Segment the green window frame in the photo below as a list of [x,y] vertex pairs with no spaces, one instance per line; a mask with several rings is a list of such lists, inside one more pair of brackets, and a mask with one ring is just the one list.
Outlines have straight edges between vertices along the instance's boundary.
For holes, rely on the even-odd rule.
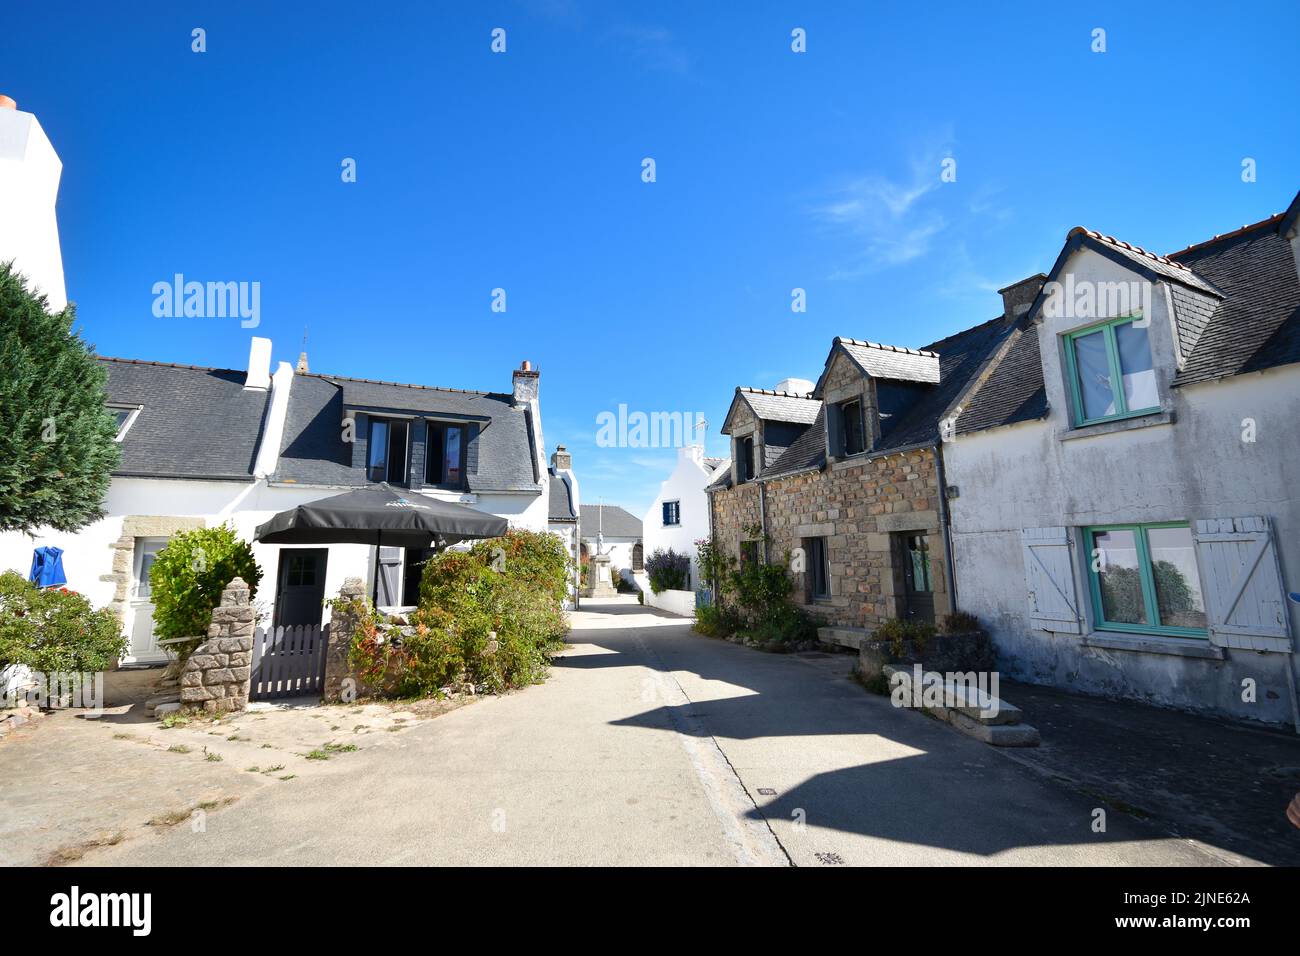
[[[1123,386],[1123,376],[1115,329],[1120,326],[1142,320],[1142,312],[1129,315],[1095,324],[1066,334],[1065,348],[1072,408],[1072,419],[1074,426],[1078,427],[1159,412],[1159,405],[1129,410]],[[1107,355],[1109,378],[1116,411],[1108,416],[1087,417],[1080,380],[1080,373],[1076,352],[1076,341],[1080,338],[1102,332]]]
[[[1091,526],[1083,528],[1087,573],[1096,630],[1193,638],[1208,638],[1208,628],[1165,625],[1161,622],[1148,536],[1149,530],[1167,528],[1190,528],[1188,522],[1174,522]],[[1102,599],[1100,575],[1096,567],[1095,532],[1127,531],[1133,533],[1136,549],[1144,616],[1147,624],[1106,621]],[[1201,606],[1205,608],[1204,594],[1201,594]],[[1200,583],[1198,578],[1196,588],[1200,594]]]

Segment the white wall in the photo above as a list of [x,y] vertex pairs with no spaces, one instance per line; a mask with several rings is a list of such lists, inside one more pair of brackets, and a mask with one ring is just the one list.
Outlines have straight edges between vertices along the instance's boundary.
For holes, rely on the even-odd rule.
[[38,290],[47,296],[52,311],[60,311],[67,303],[55,207],[63,165],[35,115],[19,110],[0,108],[0,261],[14,260],[17,271],[25,275]]
[[646,604],[652,607],[672,613],[694,618],[695,610],[695,592],[688,590],[665,590],[656,595],[647,587],[644,592],[644,599]]
[[[948,482],[959,487],[959,497],[951,501],[958,606],[981,617],[998,646],[1000,665],[1013,677],[1161,704],[1284,723],[1291,722],[1286,655],[1227,650],[1223,661],[1086,646],[1084,636],[1030,629],[1021,529],[1064,525],[1069,528],[1125,522],[1138,523],[1263,515],[1272,518],[1284,579],[1300,591],[1300,457],[1295,444],[1300,416],[1300,368],[1293,366],[1177,389],[1169,388],[1174,362],[1170,312],[1161,286],[1156,289],[1150,335],[1156,364],[1167,363],[1159,376],[1162,399],[1174,423],[1063,441],[1057,434],[1069,428],[1059,335],[1097,320],[1047,319],[1038,330],[1051,412],[1048,419],[959,436],[943,448]],[[1107,259],[1085,249],[1069,262],[1079,278],[1114,281],[1133,277]],[[1085,575],[1075,547],[1076,590],[1081,608],[1092,620]],[[1241,701],[1241,681],[1248,677],[1258,681],[1258,703]],[[1257,442],[1242,441],[1245,419],[1256,421]],[[1300,615],[1291,607],[1291,628],[1296,634]]]
[[[612,568],[621,572],[632,570],[632,552],[636,542],[636,538],[613,537],[606,535],[603,541],[604,552],[610,556]],[[597,552],[596,539],[594,534],[588,535],[589,529],[583,527],[582,532],[582,541],[587,545],[589,557]]]
[[[644,555],[647,560],[658,549],[669,549],[690,555],[692,564],[691,581],[693,586],[699,586],[698,557],[695,542],[700,539],[710,537],[708,499],[704,489],[717,471],[711,470],[703,463],[703,446],[693,445],[679,449],[677,461],[673,471],[661,485],[659,492],[643,518]],[[680,501],[680,524],[676,526],[664,526],[662,506],[664,501]],[[727,461],[721,468],[730,468]]]

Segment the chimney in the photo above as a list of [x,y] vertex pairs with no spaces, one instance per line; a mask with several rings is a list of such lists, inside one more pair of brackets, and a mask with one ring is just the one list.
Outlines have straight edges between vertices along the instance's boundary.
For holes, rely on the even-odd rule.
[[513,388],[513,403],[515,407],[522,407],[539,398],[539,372],[533,370],[530,361],[524,360],[521,364],[520,368],[514,371],[512,376]]
[[14,260],[14,270],[25,276],[32,290],[45,295],[52,311],[61,311],[67,304],[65,283],[55,208],[61,176],[62,163],[35,116],[18,110],[15,101],[7,96],[0,96],[0,211],[0,262]]
[[300,374],[305,374],[309,372],[308,359],[307,353],[305,350],[300,352],[295,371]]
[[253,337],[251,340],[247,374],[244,389],[252,389],[265,390],[270,387],[270,368],[272,343],[270,339],[261,337]]
[[1004,319],[1009,323],[1017,321],[1027,312],[1046,282],[1047,275],[1040,273],[1012,284],[1000,290],[1004,304]]
[[812,392],[816,385],[811,381],[805,379],[792,377],[781,380],[775,385],[774,390],[779,392],[783,392],[800,395],[806,395]]
[[556,450],[551,457],[551,467],[558,472],[572,469],[572,459],[565,445],[560,444],[556,446]]

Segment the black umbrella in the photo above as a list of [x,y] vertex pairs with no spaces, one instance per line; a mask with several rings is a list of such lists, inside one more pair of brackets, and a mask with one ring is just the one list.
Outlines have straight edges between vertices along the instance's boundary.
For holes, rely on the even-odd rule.
[[506,519],[461,505],[416,494],[403,494],[382,483],[377,486],[360,489],[301,505],[278,514],[258,527],[255,533],[256,540],[270,544],[313,544],[346,543],[374,544],[376,548],[375,593],[377,597],[378,549],[382,543],[397,547],[441,547],[461,541],[497,537],[505,534],[509,528]]

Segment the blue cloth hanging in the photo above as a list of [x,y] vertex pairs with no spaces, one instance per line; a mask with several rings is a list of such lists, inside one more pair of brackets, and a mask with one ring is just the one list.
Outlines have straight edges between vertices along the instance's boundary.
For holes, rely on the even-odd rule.
[[44,546],[35,549],[30,573],[29,580],[42,588],[63,585],[67,582],[62,563],[63,550],[57,547],[49,546]]

